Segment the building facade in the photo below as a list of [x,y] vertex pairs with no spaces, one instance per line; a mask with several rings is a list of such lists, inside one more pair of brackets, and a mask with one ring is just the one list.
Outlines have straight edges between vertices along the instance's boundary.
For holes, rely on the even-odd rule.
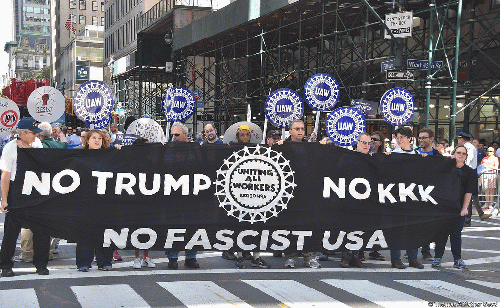
[[48,38],[50,34],[50,0],[13,0],[13,28],[14,40],[19,41],[22,34],[28,34],[38,36],[44,36]]
[[[67,0],[63,1],[51,1],[51,10],[52,48],[51,52],[52,56],[52,76],[54,84],[61,90],[64,83],[64,90],[72,91],[75,89],[66,87],[67,81],[61,72],[63,71],[62,56],[67,50],[74,40],[78,41],[81,38],[87,37],[89,29],[87,26],[98,27],[104,27],[105,20],[104,15],[104,1],[86,0]],[[64,93],[68,96],[72,96],[72,93]],[[73,61],[78,62],[75,55]],[[90,30],[94,31],[100,32],[96,30]]]

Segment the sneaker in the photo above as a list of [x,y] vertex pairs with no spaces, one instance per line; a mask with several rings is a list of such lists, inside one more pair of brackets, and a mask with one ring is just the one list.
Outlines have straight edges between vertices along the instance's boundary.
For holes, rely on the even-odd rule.
[[351,257],[351,259],[349,261],[349,265],[353,267],[362,268],[366,268],[366,265],[362,263],[360,259],[356,257]]
[[104,271],[110,271],[112,270],[112,266],[110,265],[106,265],[102,266],[99,266],[98,269]]
[[408,259],[408,255],[405,251],[404,258],[407,259]]
[[422,253],[422,258],[425,260],[429,261],[433,261],[434,258],[432,256],[429,252],[424,252],[426,253]]
[[39,275],[49,275],[49,270],[45,267],[41,268],[40,268],[36,270],[36,273]]
[[15,276],[15,274],[11,268],[9,269],[2,269],[1,274],[2,277],[11,277]]
[[431,265],[434,268],[440,268],[441,266],[441,258],[434,258],[434,260]]
[[176,270],[178,269],[178,265],[177,258],[171,258],[168,263],[167,268],[171,269]]
[[399,260],[393,261],[392,260],[391,264],[393,268],[404,269],[406,268],[406,264],[405,266],[400,259]]
[[134,259],[133,266],[134,269],[141,269],[142,265],[141,264],[141,259],[138,257]]
[[87,272],[89,271],[89,267],[85,266],[83,266],[79,268],[78,267],[78,271],[83,272]]
[[409,266],[412,267],[419,269],[424,269],[424,265],[422,264],[417,260],[410,260],[409,262]]
[[491,217],[493,215],[491,214],[484,214],[480,216],[480,218],[482,221],[487,219]]
[[369,259],[374,260],[386,261],[385,260],[385,259],[383,255],[382,255],[377,251],[373,251],[369,253]]
[[459,260],[455,260],[454,263],[453,267],[455,268],[464,269],[468,269],[466,265],[465,264],[462,259],[457,259]]
[[253,257],[251,253],[249,252],[243,252],[242,254],[246,261],[247,260],[253,260]]
[[314,258],[310,260],[309,261],[307,265],[308,267],[318,269],[316,268],[320,268],[322,267],[321,265],[316,258]]
[[186,259],[184,265],[189,268],[193,268],[195,269],[200,268],[200,266],[198,262],[195,258],[189,258],[191,259]]
[[285,263],[285,268],[295,268],[295,261],[292,259],[288,259]]
[[252,259],[250,263],[252,267],[266,268],[270,268],[271,266],[261,258],[259,257],[260,258]]
[[14,261],[17,262],[31,263],[33,262],[33,258],[32,257],[30,258],[23,257],[22,254],[18,254],[20,255],[14,257]]
[[349,259],[345,257],[342,257],[340,264],[340,267],[344,268],[348,268],[350,267],[349,263]]
[[116,261],[122,261],[122,257],[120,255],[117,250],[114,250],[113,253],[113,260]]
[[222,258],[228,260],[236,260],[236,257],[233,252],[225,251],[222,254]]
[[242,269],[246,268],[245,262],[244,264],[245,258],[243,257],[239,257],[238,259],[237,257],[236,266],[237,268]]
[[318,261],[329,261],[328,256],[327,254],[323,253],[321,253],[318,259],[320,260]]
[[[141,260],[141,267],[147,266],[149,268],[155,268],[155,264],[149,257],[145,257],[145,258]],[[135,261],[134,264],[135,266]]]

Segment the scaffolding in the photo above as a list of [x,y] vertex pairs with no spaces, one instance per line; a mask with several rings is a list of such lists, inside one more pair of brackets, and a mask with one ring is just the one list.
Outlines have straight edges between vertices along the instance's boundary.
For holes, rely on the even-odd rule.
[[[291,88],[303,96],[303,87],[308,78],[317,73],[328,73],[337,79],[341,88],[339,106],[348,106],[354,98],[378,102],[385,91],[396,86],[408,89],[414,95],[416,110],[413,125],[417,128],[428,126],[434,129],[439,138],[453,139],[460,130],[470,131],[476,138],[485,138],[490,142],[499,138],[500,54],[500,5],[483,1],[446,0],[404,1],[385,3],[381,1],[365,1],[302,0],[219,33],[174,50],[177,65],[176,84],[184,86],[198,94],[200,101],[205,103],[205,107],[192,123],[194,132],[200,131],[199,122],[214,121],[220,133],[233,123],[246,119],[247,104],[252,108],[252,121],[261,126],[264,120],[264,103],[269,93],[280,88]],[[412,37],[403,39],[384,39],[384,14],[399,11],[413,11],[414,23]],[[382,62],[393,61],[394,68],[406,70],[409,58],[429,62],[442,61],[443,65],[438,69],[416,70],[414,81],[389,81],[381,67]],[[383,130],[390,134],[391,128],[381,119],[368,120],[370,130]],[[305,118],[310,130],[313,125],[314,111],[306,106]],[[245,1],[237,1],[229,5],[236,5]],[[211,14],[224,14],[223,10]]]

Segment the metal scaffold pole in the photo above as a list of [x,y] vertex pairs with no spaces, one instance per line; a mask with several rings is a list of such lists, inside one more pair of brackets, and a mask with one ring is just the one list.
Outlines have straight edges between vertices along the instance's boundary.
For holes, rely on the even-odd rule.
[[449,140],[451,145],[454,146],[455,130],[456,116],[455,112],[456,108],[456,101],[457,91],[458,75],[459,55],[460,49],[459,51],[460,43],[460,25],[462,13],[462,0],[459,0],[457,10],[457,24],[456,31],[455,36],[456,34],[455,41],[456,41],[455,46],[455,55],[452,81],[453,85],[452,96],[452,100],[450,114],[451,122],[450,120]]

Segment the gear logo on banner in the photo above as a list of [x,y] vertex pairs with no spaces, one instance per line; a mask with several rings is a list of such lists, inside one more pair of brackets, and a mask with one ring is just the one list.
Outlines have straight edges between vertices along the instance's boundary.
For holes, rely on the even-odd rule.
[[77,117],[89,125],[93,125],[93,128],[98,129],[104,128],[108,125],[111,111],[113,107],[113,95],[111,90],[104,82],[95,80],[84,82],[77,90],[73,98],[73,109]]
[[349,107],[343,107],[334,110],[327,116],[326,123],[326,130],[329,137],[334,143],[340,146],[351,146],[356,142],[359,135],[366,130],[366,121],[364,115],[357,109]]
[[274,151],[269,147],[262,147],[258,145],[254,147],[246,147],[234,153],[228,158],[224,162],[217,172],[216,189],[216,195],[219,201],[219,206],[225,209],[228,215],[236,218],[241,222],[245,221],[250,223],[265,222],[269,219],[276,216],[287,207],[287,203],[293,196],[293,192],[296,185],[294,181],[294,173],[286,159],[278,152]]
[[394,88],[385,92],[381,99],[380,103],[380,107],[381,113],[384,119],[390,124],[394,126],[400,126],[405,124],[413,117],[414,109],[414,100],[410,92],[405,89],[401,88]]
[[185,88],[181,87],[170,87],[165,94],[162,99],[162,110],[166,117],[167,121],[171,122],[178,121],[184,121],[190,118],[193,114],[196,108],[195,98],[191,91]]
[[323,73],[319,73],[314,75],[309,78],[305,84],[304,89],[304,96],[307,102],[314,110],[321,111],[327,111],[332,109],[338,101],[339,97],[340,91],[339,85],[336,79],[327,74]]
[[304,105],[300,96],[295,91],[285,88],[274,91],[267,99],[265,105],[265,113],[267,118],[271,123],[273,125],[280,128],[287,128],[292,121],[299,119],[302,117],[304,109]]

